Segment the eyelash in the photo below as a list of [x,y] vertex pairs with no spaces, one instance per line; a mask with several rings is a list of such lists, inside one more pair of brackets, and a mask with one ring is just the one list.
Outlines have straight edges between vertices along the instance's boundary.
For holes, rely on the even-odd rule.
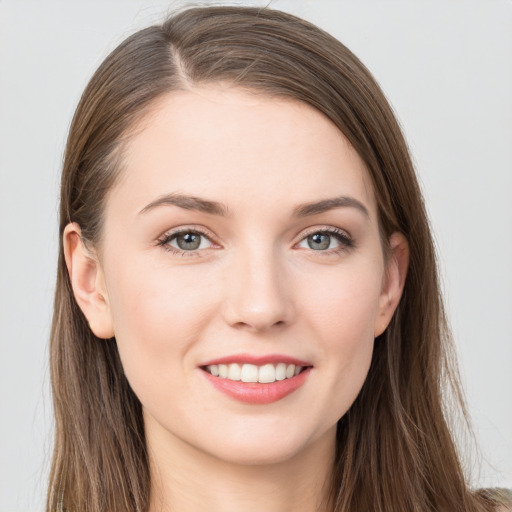
[[198,250],[186,251],[178,249],[169,245],[171,241],[181,234],[185,234],[187,233],[201,235],[208,239],[212,244],[211,237],[207,233],[199,228],[192,228],[180,229],[180,230],[165,234],[157,241],[157,245],[162,247],[165,251],[170,252],[176,255],[181,256],[187,257],[200,256],[200,251]]
[[[310,236],[316,234],[323,234],[334,237],[341,245],[333,249],[318,251],[311,250],[319,255],[328,256],[345,252],[355,247],[355,242],[346,232],[339,229],[331,227],[311,230],[304,235],[299,242],[301,242]],[[161,246],[164,250],[173,254],[186,257],[200,256],[200,250],[193,250],[187,251],[178,249],[169,245],[171,241],[181,234],[187,233],[201,235],[209,240],[213,244],[209,235],[204,231],[199,228],[186,228],[163,235],[157,242],[156,246]]]

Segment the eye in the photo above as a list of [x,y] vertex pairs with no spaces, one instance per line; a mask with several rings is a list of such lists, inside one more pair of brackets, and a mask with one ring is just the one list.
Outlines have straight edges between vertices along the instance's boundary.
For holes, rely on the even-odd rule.
[[350,236],[341,230],[333,228],[325,229],[312,232],[302,239],[298,246],[302,248],[310,249],[314,251],[323,252],[340,252],[354,246],[354,243]]
[[207,249],[213,246],[213,244],[208,236],[204,233],[197,229],[185,229],[175,232],[166,234],[158,241],[158,245],[163,247],[165,250],[182,255],[192,255],[200,250]]

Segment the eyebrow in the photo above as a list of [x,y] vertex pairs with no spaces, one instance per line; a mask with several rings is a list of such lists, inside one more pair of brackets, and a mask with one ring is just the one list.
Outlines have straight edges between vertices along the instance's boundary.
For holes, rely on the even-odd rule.
[[343,207],[350,207],[355,208],[361,212],[367,217],[370,217],[369,212],[365,205],[355,198],[348,196],[341,196],[333,198],[299,205],[294,209],[294,216],[301,217],[309,216],[323,213],[332,209]]
[[[197,211],[219,216],[226,217],[230,215],[229,209],[224,204],[214,201],[203,199],[195,196],[174,193],[164,195],[151,202],[138,213],[143,214],[163,205],[170,205],[177,206],[184,209]],[[355,208],[361,212],[367,217],[369,217],[369,211],[361,201],[349,196],[340,196],[314,202],[302,204],[295,207],[293,211],[293,216],[298,217],[305,217],[320,214],[336,208],[347,207]]]
[[229,215],[229,211],[227,207],[221,203],[200,198],[193,196],[174,193],[162,196],[153,201],[143,208],[139,213],[140,214],[146,213],[151,210],[159,206],[166,205],[172,205],[189,210],[194,210],[214,215],[223,216],[225,217]]

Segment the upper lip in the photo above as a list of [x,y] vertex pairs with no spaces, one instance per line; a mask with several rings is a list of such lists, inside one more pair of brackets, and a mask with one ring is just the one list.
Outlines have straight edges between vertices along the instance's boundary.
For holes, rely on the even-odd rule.
[[260,355],[260,356],[245,354],[234,354],[227,356],[210,360],[203,363],[199,366],[207,366],[223,364],[231,364],[235,363],[242,364],[252,364],[257,366],[261,366],[267,364],[275,364],[279,363],[292,364],[304,367],[313,365],[306,361],[295,358],[287,355],[279,354]]

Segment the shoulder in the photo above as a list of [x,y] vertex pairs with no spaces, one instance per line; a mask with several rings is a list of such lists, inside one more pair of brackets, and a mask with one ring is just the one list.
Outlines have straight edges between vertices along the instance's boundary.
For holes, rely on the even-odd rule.
[[488,488],[486,489],[480,489],[475,493],[487,501],[496,504],[495,512],[512,512],[512,489],[500,488]]

